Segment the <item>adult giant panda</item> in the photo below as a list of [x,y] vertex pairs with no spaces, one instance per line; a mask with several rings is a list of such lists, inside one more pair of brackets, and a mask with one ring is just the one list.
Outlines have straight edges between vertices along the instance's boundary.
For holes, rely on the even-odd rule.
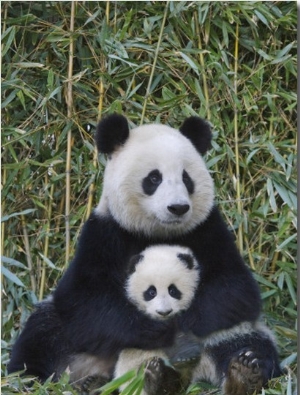
[[[153,320],[165,321],[171,328],[176,326],[176,318],[190,306],[199,283],[200,266],[189,249],[181,246],[157,245],[149,247],[138,255],[133,256],[130,260],[127,279],[125,283],[125,292],[129,301],[137,308],[137,314],[147,315]],[[185,361],[181,361],[177,354],[177,360],[171,360],[176,369],[167,362],[170,358],[170,349],[143,350],[139,349],[125,349],[119,355],[115,370],[115,377],[118,378],[130,370],[139,370],[144,363],[145,369],[144,388],[141,395],[150,395],[165,394],[174,395],[182,393],[182,389],[190,383],[191,377],[191,362],[195,363],[194,359],[198,360],[200,353],[200,344],[194,340],[194,347],[192,347],[192,355],[185,355]],[[179,341],[186,341],[187,337],[179,332],[177,337]]]
[[[233,238],[214,203],[213,183],[202,157],[210,146],[211,132],[208,123],[197,117],[187,118],[179,130],[163,125],[150,124],[129,130],[126,118],[120,115],[111,115],[101,121],[97,127],[96,142],[99,151],[109,156],[104,176],[103,191],[99,204],[84,225],[75,256],[53,295],[53,300],[30,319],[14,348],[8,371],[15,371],[26,363],[28,373],[43,377],[54,371],[58,375],[68,364],[76,379],[92,374],[95,369],[109,379],[112,374],[119,354],[123,349],[134,348],[146,350],[173,346],[177,329],[184,333],[192,333],[203,342],[204,347],[199,364],[193,372],[193,381],[206,379],[220,386],[226,395],[244,395],[258,389],[272,377],[280,374],[277,353],[273,339],[266,327],[259,322],[261,311],[261,301],[258,287],[236,248]],[[196,259],[201,262],[201,281],[192,304],[178,319],[178,328],[171,328],[162,321],[154,321],[145,316],[137,321],[134,307],[127,301],[123,286],[126,278],[126,264],[131,256],[139,253],[149,246],[163,243],[186,246],[191,249]],[[37,350],[40,336],[45,341],[40,347],[49,349],[52,357],[44,360],[40,348],[35,358],[30,350]],[[44,327],[55,327],[54,331],[41,334],[35,323],[44,321]]]

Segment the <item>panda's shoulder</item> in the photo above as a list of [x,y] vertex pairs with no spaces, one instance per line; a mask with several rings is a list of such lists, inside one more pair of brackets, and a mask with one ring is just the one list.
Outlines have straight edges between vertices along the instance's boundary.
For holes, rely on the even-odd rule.
[[217,205],[214,205],[206,219],[195,227],[194,230],[188,233],[183,237],[187,243],[195,241],[199,241],[203,239],[205,240],[207,239],[211,240],[218,239],[219,241],[228,242],[226,241],[233,242],[234,238],[232,233],[225,222],[221,213]]
[[100,215],[95,211],[93,211],[85,223],[82,229],[81,235],[81,239],[83,242],[87,242],[83,239],[88,238],[89,240],[92,238],[96,238],[98,241],[104,239],[113,239],[115,235],[119,235],[118,236],[124,232],[120,226],[113,218],[111,215]]

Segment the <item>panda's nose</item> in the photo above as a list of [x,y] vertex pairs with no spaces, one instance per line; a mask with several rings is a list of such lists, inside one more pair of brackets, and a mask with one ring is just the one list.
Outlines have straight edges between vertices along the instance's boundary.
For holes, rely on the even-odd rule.
[[170,205],[167,207],[169,211],[173,214],[177,215],[178,216],[184,215],[190,208],[191,207],[187,204],[172,204],[174,205]]
[[172,309],[169,310],[161,311],[157,310],[157,313],[162,316],[165,317],[167,317],[170,313],[171,315]]

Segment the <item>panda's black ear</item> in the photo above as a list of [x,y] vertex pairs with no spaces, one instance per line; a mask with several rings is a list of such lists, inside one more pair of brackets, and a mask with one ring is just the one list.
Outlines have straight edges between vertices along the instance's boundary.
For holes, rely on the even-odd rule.
[[195,260],[192,255],[191,255],[187,253],[178,253],[177,256],[181,262],[185,264],[188,269],[192,270],[195,266]]
[[201,155],[206,154],[207,150],[211,148],[211,143],[212,135],[211,128],[208,122],[197,116],[193,116],[186,119],[183,123],[179,130],[180,130],[182,134],[190,140]]
[[109,154],[113,153],[118,146],[123,145],[129,136],[129,129],[127,120],[124,116],[117,114],[113,114],[104,118],[98,123],[95,136],[95,140],[98,151],[102,153]]
[[134,255],[130,258],[129,263],[127,269],[127,274],[129,275],[135,272],[136,265],[143,260],[144,256],[141,254],[138,254]]

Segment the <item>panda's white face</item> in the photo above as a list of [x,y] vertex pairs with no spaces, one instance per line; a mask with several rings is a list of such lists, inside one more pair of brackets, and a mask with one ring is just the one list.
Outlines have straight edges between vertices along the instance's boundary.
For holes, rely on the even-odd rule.
[[188,308],[193,298],[199,282],[199,266],[190,249],[178,246],[159,245],[150,247],[145,250],[139,255],[134,257],[135,260],[133,269],[133,273],[129,275],[126,284],[126,293],[129,300],[141,311],[156,320],[161,320],[168,319]]
[[178,131],[167,126],[159,125],[144,125],[130,131],[129,139],[113,153],[107,164],[105,172],[102,197],[96,211],[100,214],[111,214],[119,224],[129,231],[151,235],[168,237],[188,232],[206,219],[213,205],[213,182],[202,158],[190,141]]

